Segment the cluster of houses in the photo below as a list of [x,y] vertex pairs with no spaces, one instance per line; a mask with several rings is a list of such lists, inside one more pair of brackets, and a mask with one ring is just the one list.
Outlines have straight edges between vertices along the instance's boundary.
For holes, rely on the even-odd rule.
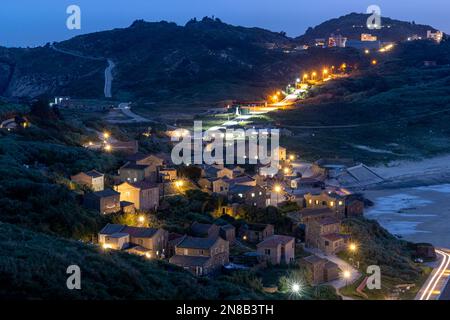
[[[349,217],[362,216],[364,209],[364,200],[361,195],[352,193],[342,188],[330,186],[329,180],[348,173],[349,166],[332,164],[328,161],[318,161],[311,168],[311,174],[305,177],[294,171],[293,156],[287,156],[286,149],[280,148],[280,165],[278,174],[268,176],[262,175],[257,167],[256,173],[249,173],[241,166],[228,167],[223,165],[201,165],[201,177],[192,183],[205,192],[221,195],[227,200],[217,210],[218,216],[226,214],[235,217],[241,205],[263,208],[270,206],[279,206],[288,201],[297,203],[300,209],[287,215],[291,220],[293,227],[292,234],[299,229],[304,229],[303,246],[318,249],[326,255],[333,255],[349,246],[350,235],[345,233],[341,224],[343,219]],[[162,229],[110,224],[106,225],[98,234],[98,242],[105,249],[122,250],[151,259],[164,259],[199,276],[213,274],[231,265],[252,266],[287,264],[296,263],[296,245],[301,241],[290,235],[276,234],[274,226],[269,224],[247,223],[234,226],[230,224],[220,225],[194,222],[186,234],[175,234]],[[84,194],[83,205],[104,215],[119,212],[156,211],[164,194],[165,185],[178,182],[177,168],[168,166],[169,161],[163,156],[138,153],[126,157],[126,162],[118,171],[117,176],[112,177],[114,188],[105,188],[105,175],[95,170],[79,173],[71,177],[72,183],[89,187],[90,191]],[[336,279],[340,271],[336,264],[326,259],[312,255],[301,260],[311,271],[314,283],[320,283]],[[232,246],[237,246],[254,249],[243,254],[229,256]]]
[[83,205],[89,209],[95,210],[102,214],[108,214],[120,212],[134,212],[137,210],[154,211],[158,208],[160,201],[160,195],[165,183],[173,183],[177,178],[177,170],[166,165],[166,160],[162,157],[154,155],[148,155],[140,153],[136,153],[126,158],[126,162],[118,171],[118,175],[114,177],[114,188],[105,188],[105,175],[95,170],[84,172],[71,176],[71,181],[79,185],[85,186],[92,190],[84,195]]

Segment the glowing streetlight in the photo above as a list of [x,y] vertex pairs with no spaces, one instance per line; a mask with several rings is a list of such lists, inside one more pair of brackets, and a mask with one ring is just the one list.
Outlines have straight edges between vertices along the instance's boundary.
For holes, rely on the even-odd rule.
[[346,286],[348,286],[348,281],[351,277],[351,272],[348,270],[344,270],[342,274],[342,276],[346,283]]
[[141,215],[138,217],[139,224],[140,222],[141,224],[145,222],[145,216]]
[[276,193],[280,193],[282,190],[281,186],[280,185],[276,185],[274,186],[274,190]]
[[290,170],[288,167],[285,167],[283,171],[285,173],[283,174],[287,174],[291,171]]
[[147,252],[148,253],[145,253],[146,258],[149,259],[152,257],[151,253]]
[[111,248],[111,245],[106,243],[103,243],[102,246],[103,249],[106,250]]
[[313,72],[312,73],[312,79],[314,80],[317,74],[315,71]]
[[293,161],[294,159],[295,161],[295,156],[294,155],[290,155],[289,158],[289,160]]
[[175,183],[176,187],[180,188],[181,187],[185,184],[184,183],[182,180],[177,180]]
[[373,65],[376,65],[378,63],[377,60],[376,61],[375,59],[371,61],[372,66]]
[[110,144],[106,144],[104,148],[104,149],[109,152],[113,149],[112,148]]
[[355,243],[351,243],[348,248],[351,252],[356,252],[357,250],[357,245]]
[[88,143],[89,146],[92,146],[93,144],[92,140],[91,142],[90,140]]
[[108,132],[104,132],[103,135],[104,138],[107,139],[111,136],[110,135]]
[[365,51],[365,54],[369,54],[370,52],[370,50],[369,49],[365,49],[364,53]]
[[297,283],[295,283],[293,284],[291,289],[293,293],[297,294],[299,293],[301,288],[299,284]]

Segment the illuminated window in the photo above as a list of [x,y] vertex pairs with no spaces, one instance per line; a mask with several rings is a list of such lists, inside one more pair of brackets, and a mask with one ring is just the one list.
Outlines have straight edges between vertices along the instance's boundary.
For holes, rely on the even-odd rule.
[[334,206],[334,201],[331,201],[330,204],[330,206]]
[[343,205],[343,201],[339,201],[339,205],[342,206]]
[[255,193],[252,193],[251,196],[254,197],[255,197]]
[[242,195],[241,193],[237,195],[241,198],[243,198],[243,194]]

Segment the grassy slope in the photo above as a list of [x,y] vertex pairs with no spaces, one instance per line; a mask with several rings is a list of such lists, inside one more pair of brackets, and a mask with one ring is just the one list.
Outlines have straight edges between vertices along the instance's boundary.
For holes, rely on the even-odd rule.
[[[352,239],[358,246],[358,251],[354,254],[344,251],[339,254],[340,257],[348,261],[352,259],[360,262],[360,270],[364,275],[369,265],[376,265],[380,267],[382,279],[381,286],[381,290],[363,290],[372,299],[384,299],[392,290],[397,284],[416,284],[416,286],[401,296],[404,299],[411,299],[424,282],[431,270],[414,263],[411,258],[413,252],[408,242],[396,238],[385,230],[375,221],[364,219],[349,219],[344,222],[344,226],[352,235]],[[341,290],[344,295],[352,296],[358,298],[362,298],[355,291],[362,279],[349,286]]]
[[[0,223],[0,298],[5,299],[158,299],[224,299],[261,298],[265,295],[235,284],[225,278],[219,280],[197,279],[181,269],[161,262],[154,261],[148,261],[141,257],[118,252],[103,252],[97,247],[86,245],[80,242],[35,233],[13,225]],[[67,266],[76,264],[81,268],[81,290],[68,290],[66,286],[66,280],[68,276],[66,272]]]
[[[404,44],[384,58],[384,62],[379,66],[348,79],[332,82],[314,91],[314,97],[297,106],[295,110],[273,113],[273,118],[282,127],[286,126],[293,131],[294,135],[285,139],[285,145],[296,150],[303,156],[310,159],[316,159],[322,157],[346,157],[371,163],[388,161],[394,159],[429,157],[450,151],[450,131],[447,124],[450,119],[450,71],[449,62],[450,44],[448,42],[437,46],[426,43],[418,44]],[[350,128],[301,129],[294,126],[333,126],[335,125],[360,125]],[[423,68],[423,60],[436,60],[441,65],[433,68]],[[354,147],[359,145],[379,150],[373,152]]]

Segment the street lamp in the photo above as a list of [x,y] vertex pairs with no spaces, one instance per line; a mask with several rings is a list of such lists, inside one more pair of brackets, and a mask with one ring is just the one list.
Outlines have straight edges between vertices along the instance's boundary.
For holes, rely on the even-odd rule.
[[141,225],[142,224],[145,222],[145,216],[141,215],[138,217],[138,221]]
[[278,207],[279,199],[279,194],[281,193],[282,189],[283,188],[279,185],[275,185],[274,188],[274,192],[276,193],[277,197],[277,205]]
[[324,68],[326,69],[323,69],[322,73],[323,75],[323,79],[325,79],[325,78],[328,74],[329,70],[328,72],[328,69]]
[[351,243],[348,248],[349,248],[350,251],[353,252],[353,253],[357,251],[357,245],[355,243]]
[[371,61],[372,65],[376,65],[378,63],[377,60],[375,60],[375,59]]
[[312,73],[312,80],[314,80],[317,74],[315,71],[313,72]]
[[104,148],[106,152],[107,150],[108,152],[112,150],[112,148],[110,144],[106,144]]
[[348,281],[351,277],[351,272],[348,270],[344,270],[342,275],[345,280],[346,284],[347,287],[348,285]]
[[175,185],[179,188],[183,186],[184,182],[181,180],[177,180],[175,183]]
[[299,293],[301,288],[299,284],[297,283],[295,283],[293,284],[291,289],[293,293],[297,294]]
[[103,135],[104,138],[107,139],[111,136],[110,135],[108,132],[104,132]]

